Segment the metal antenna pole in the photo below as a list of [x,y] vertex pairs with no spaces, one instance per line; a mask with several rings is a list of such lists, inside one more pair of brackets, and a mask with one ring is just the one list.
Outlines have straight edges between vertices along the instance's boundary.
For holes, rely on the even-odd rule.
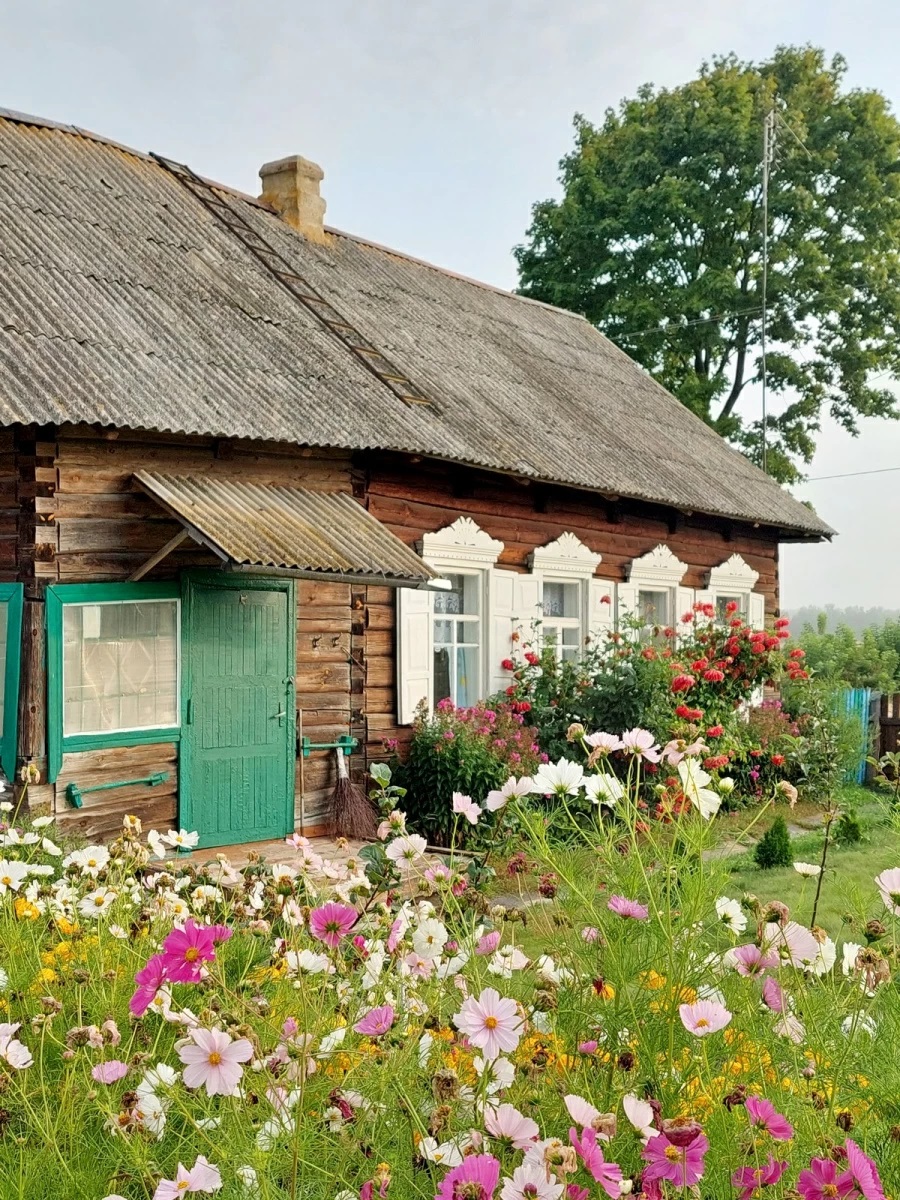
[[761,368],[762,400],[761,441],[761,460],[763,472],[767,472],[767,303],[768,259],[769,226],[768,207],[768,199],[770,168],[774,157],[777,119],[775,110],[771,109],[765,116],[763,130],[762,191],[763,235],[762,256],[761,307]]

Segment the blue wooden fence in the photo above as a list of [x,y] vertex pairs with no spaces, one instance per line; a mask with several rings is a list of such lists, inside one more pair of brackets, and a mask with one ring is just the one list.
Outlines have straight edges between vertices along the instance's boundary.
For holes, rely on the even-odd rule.
[[861,784],[865,782],[867,765],[866,760],[869,750],[870,728],[870,712],[873,694],[873,690],[868,688],[846,689],[843,693],[843,705],[846,713],[858,722],[860,731],[858,759],[847,773],[847,781]]

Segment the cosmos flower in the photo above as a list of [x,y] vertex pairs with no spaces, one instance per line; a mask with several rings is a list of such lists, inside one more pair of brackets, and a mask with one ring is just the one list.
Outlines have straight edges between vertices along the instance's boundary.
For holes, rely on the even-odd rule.
[[821,867],[817,865],[798,861],[794,861],[793,866],[794,870],[803,877],[816,877],[821,874]]
[[583,789],[584,771],[581,765],[561,757],[556,763],[544,763],[539,766],[532,780],[532,792],[541,795],[567,796],[576,795]]
[[732,933],[737,934],[743,933],[747,926],[747,917],[738,901],[724,896],[718,898],[715,903],[716,911],[720,920]]
[[228,940],[232,932],[223,926],[199,926],[192,918],[188,918],[183,929],[173,929],[163,941],[162,961],[166,978],[172,982],[195,982],[199,980],[202,964],[216,959],[214,947],[217,941]]
[[612,895],[609,900],[607,906],[609,910],[622,917],[638,920],[646,920],[649,915],[649,909],[644,905],[620,895]]
[[388,844],[385,852],[388,858],[401,869],[411,871],[423,857],[428,843],[425,838],[417,834],[406,834],[394,838]]
[[776,1140],[788,1140],[793,1137],[793,1128],[784,1116],[777,1112],[772,1103],[767,1099],[752,1095],[746,1098],[745,1106],[748,1116],[753,1127],[764,1131]]
[[116,1082],[124,1077],[128,1071],[128,1064],[119,1060],[108,1060],[94,1066],[90,1074],[94,1080],[107,1085]]
[[585,778],[584,789],[588,798],[595,804],[613,806],[625,796],[625,788],[619,779],[613,775],[600,773],[590,775]]
[[699,1000],[691,1004],[681,1004],[678,1009],[682,1022],[687,1030],[700,1038],[724,1029],[732,1019],[732,1013],[721,1004],[708,1000]]
[[692,1187],[703,1177],[705,1167],[704,1156],[709,1147],[706,1137],[701,1133],[685,1147],[677,1146],[664,1134],[660,1133],[648,1140],[642,1152],[642,1156],[646,1163],[643,1175],[644,1181],[666,1180],[681,1188]]
[[761,1187],[769,1186],[779,1181],[786,1170],[788,1165],[786,1161],[776,1161],[770,1153],[766,1164],[761,1167],[744,1166],[735,1171],[731,1178],[732,1185],[740,1190],[737,1200],[748,1200],[759,1197]]
[[593,1178],[613,1200],[618,1200],[621,1194],[622,1169],[618,1164],[606,1161],[599,1145],[597,1133],[591,1128],[583,1128],[579,1137],[575,1128],[570,1128],[569,1135],[570,1141],[576,1152]]
[[475,1200],[494,1200],[494,1195],[499,1181],[500,1163],[494,1156],[485,1154],[474,1154],[466,1157],[444,1177],[440,1184],[435,1200],[459,1200],[463,1197],[471,1197]]
[[353,1027],[356,1032],[366,1036],[375,1037],[381,1036],[389,1031],[395,1021],[395,1012],[392,1006],[388,1004],[371,1010],[361,1019]]
[[736,947],[729,951],[726,957],[740,975],[751,977],[762,975],[768,969],[773,969],[779,966],[779,957],[770,951],[766,952],[757,945],[751,943]]
[[548,1175],[546,1168],[532,1163],[524,1163],[515,1169],[511,1177],[504,1179],[500,1194],[499,1200],[560,1200],[564,1191],[564,1185]]
[[218,1168],[210,1164],[206,1158],[202,1155],[197,1158],[193,1168],[189,1171],[179,1162],[174,1180],[161,1180],[153,1194],[153,1200],[178,1200],[187,1193],[212,1193],[222,1188],[222,1180]]
[[242,1063],[248,1061],[253,1055],[253,1046],[246,1037],[234,1041],[223,1030],[195,1028],[189,1031],[188,1039],[177,1047],[178,1056],[185,1065],[183,1076],[185,1085],[189,1088],[205,1087],[208,1095],[234,1095],[243,1073]]
[[488,1133],[497,1138],[507,1141],[518,1151],[526,1148],[539,1137],[539,1129],[537,1123],[532,1119],[523,1115],[514,1105],[506,1103],[495,1106],[487,1106],[484,1116],[484,1125]]
[[355,908],[334,901],[330,901],[312,910],[309,915],[309,931],[317,940],[321,941],[332,949],[336,949],[342,940],[352,929],[359,917]]
[[461,1009],[453,1018],[457,1028],[467,1036],[471,1044],[482,1051],[486,1060],[496,1059],[501,1053],[516,1050],[522,1033],[522,1022],[515,1001],[500,996],[496,989],[489,987],[483,990],[478,998],[470,997],[464,1001]]
[[624,752],[630,756],[656,764],[660,761],[660,751],[655,739],[649,731],[639,728],[635,728],[622,734],[621,741]]
[[511,775],[500,789],[496,789],[489,792],[485,801],[485,807],[492,812],[502,809],[511,798],[528,796],[534,793],[533,781],[528,777],[517,778]]
[[692,757],[679,762],[677,769],[684,794],[705,820],[709,820],[718,810],[721,804],[721,797],[719,793],[711,790],[707,786],[711,781],[711,776],[703,770],[698,760]]
[[452,810],[454,814],[461,815],[472,825],[476,825],[482,812],[481,808],[473,801],[471,797],[458,792],[454,792],[452,798]]
[[900,867],[884,870],[874,880],[886,907],[895,915],[900,915]]
[[586,736],[584,740],[594,751],[593,757],[606,756],[623,748],[623,741],[618,737],[609,733],[599,731]]

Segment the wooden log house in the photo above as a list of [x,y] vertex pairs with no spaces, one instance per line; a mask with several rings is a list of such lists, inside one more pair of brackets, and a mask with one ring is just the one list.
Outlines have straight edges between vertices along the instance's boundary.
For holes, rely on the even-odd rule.
[[541,635],[567,657],[632,613],[675,625],[697,597],[722,606],[731,598],[758,625],[778,610],[778,542],[828,538],[830,528],[722,441],[582,318],[453,274],[325,226],[319,167],[296,157],[265,165],[259,200],[207,182],[182,165],[136,152],[78,128],[0,110],[0,645],[4,658],[0,763],[8,779],[32,763],[41,774],[29,797],[90,839],[113,835],[127,812],[154,827],[196,827],[204,847],[328,829],[333,752],[298,753],[302,742],[356,738],[355,771],[383,753],[383,739],[407,739],[417,704],[449,697],[464,706],[506,685],[511,633],[541,621]]

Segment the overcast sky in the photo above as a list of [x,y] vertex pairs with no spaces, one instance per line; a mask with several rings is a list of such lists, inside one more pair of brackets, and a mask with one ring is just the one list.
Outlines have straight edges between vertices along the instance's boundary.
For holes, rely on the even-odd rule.
[[[813,43],[846,56],[853,85],[880,88],[900,109],[900,1],[886,0],[549,0],[120,0],[0,0],[0,105],[90,128],[130,145],[187,161],[201,173],[256,194],[262,162],[299,152],[324,166],[328,223],[501,286],[516,284],[510,248],[524,236],[532,202],[557,193],[558,161],[571,145],[573,112],[596,119],[645,81],[671,86],[692,77],[703,58],[733,50],[745,58],[763,58],[779,43]],[[798,490],[841,534],[832,545],[783,550],[782,604],[825,603],[900,606],[900,557],[893,549],[898,537],[900,472],[810,483]],[[900,466],[900,423],[869,422],[857,440],[827,429],[810,476]]]

